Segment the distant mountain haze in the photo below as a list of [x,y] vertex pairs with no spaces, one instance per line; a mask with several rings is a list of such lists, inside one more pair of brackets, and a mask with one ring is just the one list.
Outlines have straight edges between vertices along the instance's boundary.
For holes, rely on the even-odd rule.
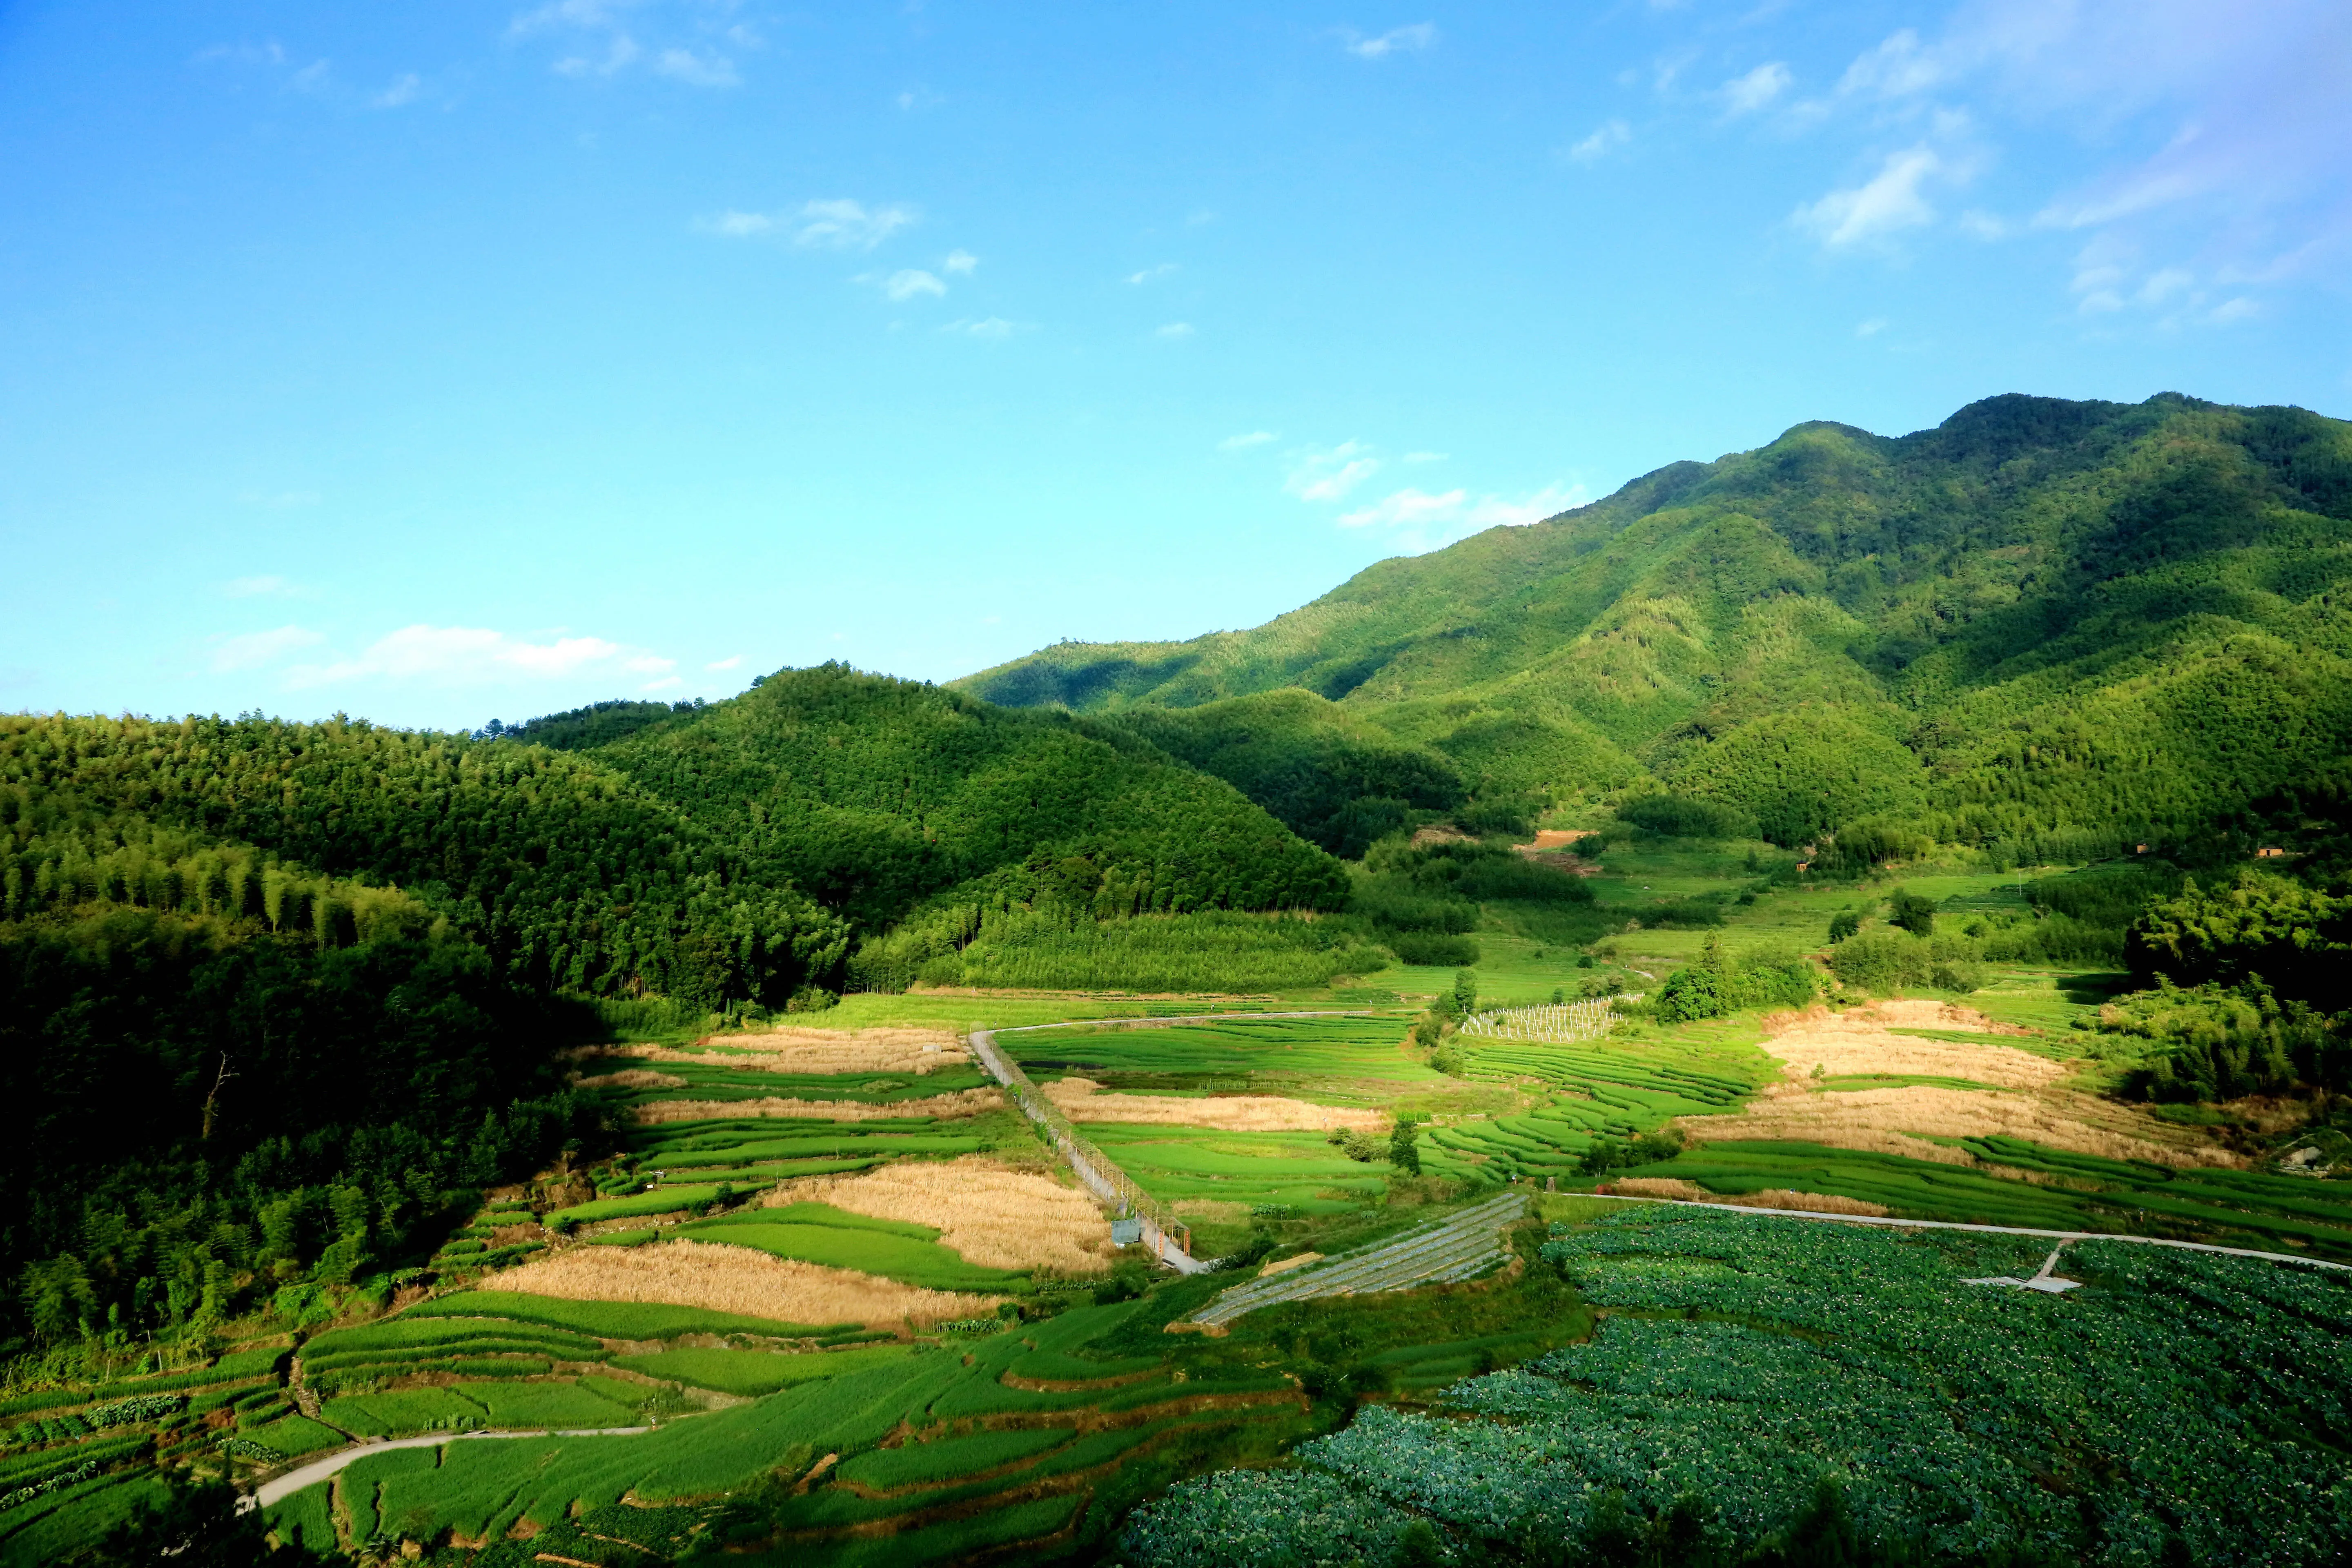
[[1348,850],[1320,826],[1366,793],[1439,807],[1459,798],[1658,789],[1739,807],[1784,845],[1864,822],[1898,822],[1948,842],[1984,842],[2080,827],[2128,834],[2188,829],[2243,803],[2339,766],[2352,741],[2352,626],[2341,584],[2352,572],[2352,425],[2293,407],[2231,407],[2168,393],[2137,405],[2004,395],[1969,405],[1937,427],[1894,438],[1832,423],[1802,423],[1760,449],[1655,470],[1604,500],[1527,527],[1498,527],[1433,553],[1378,563],[1317,601],[1255,628],[1171,643],[1061,644],[954,683],[994,703],[1101,714],[1241,787],[1304,835]]

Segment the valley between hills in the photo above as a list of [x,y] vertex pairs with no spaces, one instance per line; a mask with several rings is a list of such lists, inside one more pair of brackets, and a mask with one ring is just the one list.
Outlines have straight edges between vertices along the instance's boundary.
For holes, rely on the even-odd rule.
[[1276,1564],[2326,1564],[2352,1538],[2352,424],[2168,395],[2131,405],[2005,395],[1902,437],[1806,423],[1758,450],[1661,468],[1589,507],[1376,566],[1266,626],[1174,643],[1062,644],[941,687],[828,666],[775,671],[719,703],[613,701],[464,734],[265,718],[0,715],[0,1063],[18,1114],[0,1244],[0,1563],[231,1561],[520,1564],[1118,1563],[1146,1568]]

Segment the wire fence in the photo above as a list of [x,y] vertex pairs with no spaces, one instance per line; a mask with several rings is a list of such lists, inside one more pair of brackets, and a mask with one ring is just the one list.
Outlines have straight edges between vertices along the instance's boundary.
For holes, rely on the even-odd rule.
[[1615,1025],[1614,1003],[1621,998],[1597,998],[1568,1003],[1541,1005],[1481,1013],[1464,1022],[1460,1032],[1468,1036],[1513,1040],[1571,1043],[1600,1038],[1607,1035]]
[[1037,1123],[1087,1186],[1107,1200],[1119,1203],[1129,1214],[1140,1217],[1189,1256],[1190,1230],[1166,1204],[1139,1186],[1107,1154],[1079,1131],[1072,1121],[993,1040],[973,1037],[975,1051],[1025,1115]]

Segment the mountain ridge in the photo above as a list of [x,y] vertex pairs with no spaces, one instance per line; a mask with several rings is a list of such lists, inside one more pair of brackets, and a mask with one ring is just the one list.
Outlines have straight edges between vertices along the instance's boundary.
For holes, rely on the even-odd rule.
[[2132,405],[2004,395],[1970,404],[1934,428],[1887,437],[1827,420],[1801,423],[1761,448],[1655,469],[1601,500],[1524,528],[1496,528],[1426,555],[1388,559],[1263,626],[1169,644],[1062,644],[951,683],[994,702],[1100,714],[1201,710],[1295,688],[1332,705],[1333,720],[1446,758],[1478,795],[1594,798],[1635,788],[1676,789],[1753,810],[1782,843],[1876,817],[1965,843],[2078,825],[2119,832],[2168,831],[2336,762],[2352,741],[2352,629],[2334,592],[2352,572],[2352,425],[2293,407],[2237,408],[2168,393]]

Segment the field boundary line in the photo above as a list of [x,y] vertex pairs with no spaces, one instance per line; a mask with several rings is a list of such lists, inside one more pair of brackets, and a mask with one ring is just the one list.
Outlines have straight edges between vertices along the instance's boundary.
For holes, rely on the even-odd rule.
[[1624,1194],[1593,1193],[1550,1194],[1618,1202],[1703,1208],[1726,1213],[1906,1228],[1932,1228],[2051,1238],[2061,1241],[2109,1240],[2351,1271],[2352,1265],[2323,1258],[2123,1233],[2053,1229],[1841,1214],[1705,1202],[1701,1200],[1649,1198]]
[[968,1047],[1024,1114],[1036,1123],[1082,1183],[1106,1203],[1117,1203],[1140,1222],[1144,1243],[1154,1257],[1184,1275],[1210,1272],[1216,1264],[1190,1255],[1190,1228],[1177,1219],[1171,1207],[1150,1194],[1078,1131],[1074,1122],[1038,1089],[1023,1069],[995,1045],[998,1034],[1108,1026],[1165,1026],[1233,1019],[1378,1016],[1382,1008],[1276,1012],[1251,1011],[1129,1018],[1069,1020],[1056,1023],[974,1030],[966,1037]]

